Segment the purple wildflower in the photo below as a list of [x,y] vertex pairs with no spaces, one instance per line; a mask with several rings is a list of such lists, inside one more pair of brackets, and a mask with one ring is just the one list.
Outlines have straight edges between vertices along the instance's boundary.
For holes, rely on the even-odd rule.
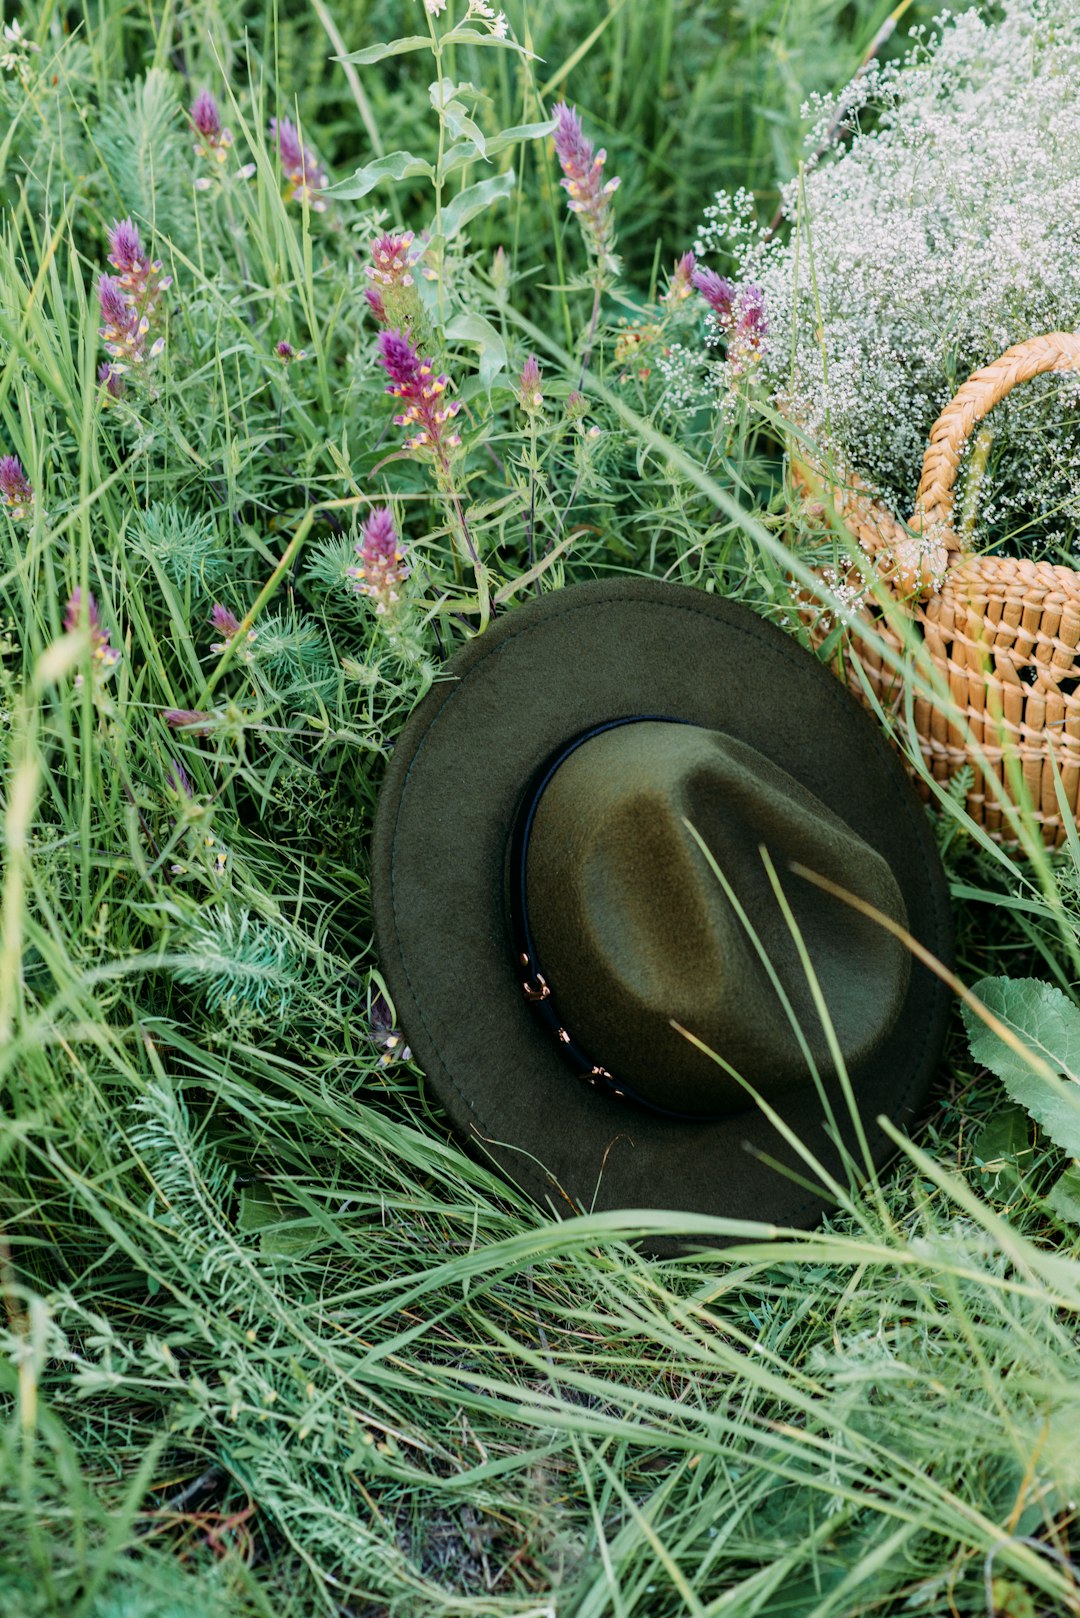
[[190,110],[190,118],[197,132],[208,142],[216,143],[223,133],[218,103],[211,91],[202,88],[197,94]]
[[555,108],[555,150],[564,174],[561,184],[568,193],[570,210],[578,215],[587,247],[600,259],[609,261],[614,244],[611,199],[620,182],[617,176],[605,181],[602,174],[607,151],[594,152],[594,144],[585,137],[578,112],[561,101]]
[[663,297],[663,302],[673,309],[691,296],[694,289],[694,278],[696,267],[696,259],[693,251],[687,251],[675,264],[668,287]]
[[129,217],[121,221],[114,221],[108,232],[109,261],[118,272],[124,285],[130,285],[132,278],[141,278],[149,269],[150,261],[142,252],[140,234],[133,220]]
[[145,343],[150,321],[146,315],[141,316],[128,300],[118,280],[111,276],[102,274],[98,282],[97,291],[104,325],[99,330],[107,353],[113,362],[112,370],[119,375],[131,364],[141,364],[145,357]]
[[379,1065],[385,1067],[396,1059],[407,1061],[411,1059],[411,1050],[404,1041],[401,1032],[394,1025],[394,1019],[388,1002],[380,990],[376,989],[371,999],[369,1011],[371,1035],[373,1042],[382,1049]]
[[30,516],[34,499],[33,488],[23,469],[20,461],[15,455],[0,456],[0,496],[11,517],[17,521]]
[[215,603],[212,608],[211,617],[214,627],[221,632],[231,636],[235,634],[240,628],[240,622],[232,611],[220,603]]
[[543,395],[541,389],[541,371],[535,355],[529,355],[524,363],[519,382],[519,398],[522,409],[531,415],[537,412],[543,407]]
[[[193,147],[197,156],[221,164],[225,163],[233,138],[230,130],[223,127],[218,103],[214,95],[207,88],[199,91],[189,111],[189,118],[199,138]],[[212,182],[206,177],[201,175],[195,182],[198,189],[206,190]]]
[[285,201],[298,200],[307,202],[313,212],[326,212],[327,204],[318,193],[327,185],[327,176],[313,152],[303,144],[293,124],[287,119],[270,119],[270,131],[277,144],[283,170],[289,183]]
[[400,598],[397,588],[410,573],[391,512],[388,507],[374,508],[362,526],[362,539],[355,545],[360,562],[348,570],[348,575],[355,581],[358,592],[372,599],[377,614],[385,614]]
[[[86,617],[90,633],[91,656],[97,669],[106,674],[120,662],[121,652],[111,646],[108,632],[102,627],[97,603],[92,593],[88,593]],[[64,621],[64,630],[69,633],[77,631],[83,624],[81,588],[76,587],[72,592],[67,604]]]
[[735,320],[734,305],[737,289],[734,282],[728,278],[719,276],[711,269],[697,268],[692,272],[692,284],[702,295],[716,316],[721,330],[729,334],[734,328]]
[[394,417],[395,425],[418,429],[404,446],[409,451],[430,450],[444,469],[448,466],[448,451],[459,446],[461,441],[457,432],[445,433],[446,425],[460,412],[460,401],[440,402],[450,381],[447,375],[434,373],[433,360],[423,357],[402,331],[383,331],[378,338],[379,357],[390,379],[386,392],[406,402],[405,410]]
[[383,233],[371,246],[371,263],[365,266],[365,274],[375,284],[365,290],[367,301],[379,323],[388,327],[403,329],[415,328],[421,320],[421,308],[413,269],[423,250],[414,246],[414,233],[407,231],[400,234]]
[[[241,622],[231,610],[218,602],[212,606],[211,619],[215,628],[225,636],[226,640],[211,644],[211,651],[218,654],[224,652],[232,639],[240,630]],[[255,629],[250,628],[245,638],[249,643],[255,640],[257,633]],[[250,654],[242,648],[240,655],[246,661],[250,661]]]
[[121,398],[124,391],[124,385],[122,377],[112,363],[108,361],[104,361],[99,364],[97,374],[98,380],[106,394],[113,399]]
[[183,795],[190,799],[194,797],[194,790],[193,785],[180,760],[174,758],[170,760],[168,772],[168,783],[178,795]]
[[411,251],[414,238],[414,232],[405,232],[400,235],[383,234],[372,246],[372,263],[364,270],[369,278],[386,286],[413,286],[414,280],[411,269],[415,256]]
[[213,716],[209,713],[193,710],[167,709],[162,711],[162,717],[171,728],[181,730],[190,730],[197,734],[205,734],[211,726]]

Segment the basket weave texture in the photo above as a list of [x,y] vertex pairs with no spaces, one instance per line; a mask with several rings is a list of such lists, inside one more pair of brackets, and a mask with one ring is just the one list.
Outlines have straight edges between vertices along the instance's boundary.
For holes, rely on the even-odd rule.
[[[885,590],[912,618],[937,673],[946,680],[954,710],[967,722],[963,728],[947,711],[919,695],[914,702],[914,739],[933,778],[944,783],[966,764],[974,766],[974,784],[967,796],[967,811],[998,841],[1013,836],[1002,815],[999,793],[1013,803],[1024,794],[1012,789],[1006,758],[1015,757],[1045,843],[1054,846],[1065,840],[1067,823],[1080,817],[1080,572],[1056,564],[966,552],[954,527],[954,491],[963,452],[976,425],[1016,386],[1042,373],[1080,369],[1080,334],[1054,332],[1019,343],[968,379],[935,423],[925,455],[914,515],[905,526],[849,471],[841,477],[804,457],[792,457],[793,478],[807,501],[831,505],[871,558]],[[904,724],[903,686],[859,627],[864,623],[899,654],[901,640],[871,600],[846,619],[840,645],[850,686],[869,703],[860,673],[883,707]],[[821,644],[832,626],[819,612],[808,617],[812,636]],[[1065,819],[1060,810],[1058,781],[1068,807]]]

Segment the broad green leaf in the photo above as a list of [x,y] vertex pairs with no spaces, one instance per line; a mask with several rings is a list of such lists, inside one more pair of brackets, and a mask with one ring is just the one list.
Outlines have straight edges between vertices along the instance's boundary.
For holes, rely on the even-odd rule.
[[1057,1180],[1046,1198],[1046,1204],[1052,1213],[1063,1220],[1080,1226],[1080,1163],[1074,1162],[1067,1167]]
[[496,202],[509,196],[514,189],[515,175],[513,169],[464,189],[443,208],[441,218],[441,233],[446,240],[452,240],[470,220]]
[[483,133],[469,115],[466,105],[459,97],[460,92],[475,92],[475,86],[469,83],[456,84],[450,78],[440,78],[429,85],[429,100],[434,110],[442,116],[452,136],[458,139],[465,138],[482,157],[486,157],[486,141]]
[[399,38],[387,43],[378,43],[351,53],[333,58],[339,62],[360,65],[369,65],[390,57],[426,48],[431,50],[431,39],[427,34]]
[[[964,1012],[972,1058],[991,1070],[1002,1082],[1011,1099],[1024,1106],[1042,1129],[1071,1155],[1080,1158],[1080,1008],[1056,987],[1035,979],[984,978],[972,991],[994,1016],[1012,1032],[1032,1054],[1029,1062],[965,1007]],[[1049,1074],[1038,1070],[1042,1065],[1052,1070]]]
[[353,176],[329,187],[327,192],[340,200],[355,200],[363,197],[384,180],[399,180],[423,174],[434,180],[434,171],[430,163],[407,151],[398,151],[375,160],[354,172]]
[[[486,154],[489,159],[503,151],[520,143],[549,136],[553,132],[554,121],[512,127],[486,138]],[[462,166],[475,160],[476,154],[473,142],[469,140],[460,142],[449,147],[444,154],[442,171],[445,176]]]
[[453,30],[442,37],[443,46],[450,44],[463,44],[501,48],[513,51],[530,60],[541,60],[538,56],[510,38],[500,38],[490,33],[460,27]]
[[482,384],[489,392],[495,379],[507,364],[507,356],[504,342],[500,334],[488,320],[476,313],[460,313],[447,325],[446,334],[450,339],[478,344],[480,349],[479,364],[479,376]]

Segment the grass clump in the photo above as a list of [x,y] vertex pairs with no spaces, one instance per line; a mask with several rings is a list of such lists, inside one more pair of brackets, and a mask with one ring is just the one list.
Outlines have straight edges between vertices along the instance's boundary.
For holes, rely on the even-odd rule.
[[[703,200],[720,184],[750,187],[763,220],[799,161],[803,99],[852,73],[885,19],[882,4],[803,0],[744,8],[509,1],[505,41],[484,9],[378,0],[259,9],[203,0],[166,14],[35,1],[5,44],[0,305],[0,730],[4,861],[0,926],[0,1613],[115,1618],[275,1615],[719,1615],[1080,1611],[1075,1574],[1077,1223],[1062,1185],[1067,1157],[969,1056],[960,1027],[924,1133],[884,1187],[851,1187],[849,1205],[809,1235],[657,1213],[643,1224],[589,1213],[556,1225],[450,1139],[402,1050],[371,949],[368,843],[381,768],[406,717],[454,649],[525,597],[599,574],[650,573],[787,612],[776,449],[744,393],[718,413],[704,396],[716,357],[687,254]],[[1039,976],[1073,998],[1079,935],[1071,856],[1028,864],[972,834],[959,792],[937,806],[956,894],[962,978]],[[641,1256],[641,1234],[735,1242],[659,1263]],[[560,181],[589,174],[588,145],[603,187],[575,214]],[[426,358],[442,384],[434,405],[415,384]]]

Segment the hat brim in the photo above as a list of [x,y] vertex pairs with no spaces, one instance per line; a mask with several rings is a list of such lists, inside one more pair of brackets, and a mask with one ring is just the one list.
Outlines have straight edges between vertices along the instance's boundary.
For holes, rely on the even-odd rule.
[[[541,763],[570,738],[607,719],[655,713],[728,732],[782,765],[885,857],[901,887],[912,935],[941,961],[951,959],[951,926],[944,875],[927,818],[897,756],[853,697],[804,649],[744,606],[680,586],[635,580],[577,585],[522,606],[465,647],[411,717],[396,744],[380,795],[374,834],[373,898],[378,952],[399,1021],[418,1063],[460,1137],[556,1214],[652,1207],[806,1227],[817,1221],[831,1198],[794,1182],[784,1170],[806,1179],[807,1166],[755,1103],[716,1122],[680,1121],[615,1101],[581,1083],[525,1001],[510,935],[505,890],[508,843],[521,794]],[[894,1150],[875,1120],[880,1113],[906,1128],[919,1110],[941,1051],[949,997],[938,977],[914,962],[902,1013],[875,1055],[849,1076],[876,1167]],[[818,1090],[809,1078],[775,1104],[784,1122],[833,1173],[845,1178]],[[853,1149],[856,1129],[838,1092],[831,1098],[844,1149]]]

